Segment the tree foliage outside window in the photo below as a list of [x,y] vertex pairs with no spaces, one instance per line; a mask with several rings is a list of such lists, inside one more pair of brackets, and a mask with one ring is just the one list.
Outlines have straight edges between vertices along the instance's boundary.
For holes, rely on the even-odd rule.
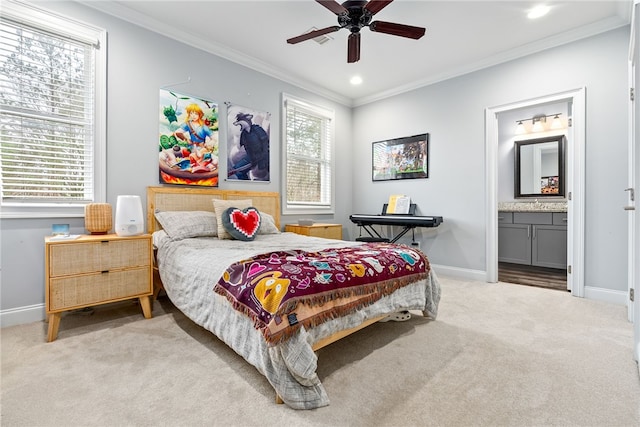
[[283,163],[286,165],[283,192],[286,196],[284,203],[284,213],[304,212],[311,213],[327,213],[333,210],[333,112],[312,105],[289,95],[284,95],[285,158]]
[[[13,16],[4,10],[0,22],[0,161],[2,184],[2,209],[13,206],[39,206],[72,205],[81,206],[104,198],[103,180],[96,176],[97,171],[103,169],[97,162],[105,157],[96,151],[100,144],[100,137],[96,138],[98,125],[96,106],[96,72],[99,44],[99,37],[87,39],[85,30],[74,37],[74,26],[65,20],[63,31],[57,32],[42,23],[41,19],[25,19],[25,15]],[[27,7],[25,13],[33,18],[43,15],[49,19],[53,16]],[[9,12],[21,11],[20,5],[12,4]]]

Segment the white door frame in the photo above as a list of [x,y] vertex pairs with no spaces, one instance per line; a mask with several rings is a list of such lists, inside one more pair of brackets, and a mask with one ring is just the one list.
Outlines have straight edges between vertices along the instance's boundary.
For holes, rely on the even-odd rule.
[[[640,196],[640,175],[637,168],[640,163],[640,121],[637,116],[639,110],[636,105],[638,93],[637,84],[640,80],[640,49],[638,45],[640,41],[640,26],[638,22],[640,4],[640,0],[634,0],[631,18],[631,24],[629,54],[629,87],[635,91],[635,99],[629,103],[629,187],[635,191],[635,201]],[[629,301],[628,308],[629,320],[633,322],[634,330],[633,352],[634,358],[638,363],[638,371],[640,375],[640,247],[640,211],[636,202],[630,198],[632,193],[628,193],[628,206],[635,208],[629,212],[628,219],[629,234],[628,249],[628,283],[629,293],[633,288],[635,294],[633,302]]]
[[568,129],[567,148],[566,188],[568,201],[567,244],[567,260],[572,272],[566,276],[573,296],[584,297],[584,258],[585,178],[585,140],[586,106],[585,87],[537,98],[485,109],[485,142],[486,198],[486,281],[492,283],[498,282],[498,222],[497,218],[498,206],[498,113],[553,102],[567,102],[572,105],[569,114],[572,124]]

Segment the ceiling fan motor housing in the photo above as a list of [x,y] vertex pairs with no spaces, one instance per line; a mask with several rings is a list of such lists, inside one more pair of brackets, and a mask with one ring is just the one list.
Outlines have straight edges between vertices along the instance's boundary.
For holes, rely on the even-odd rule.
[[349,12],[338,15],[338,22],[341,27],[349,29],[351,33],[358,33],[362,27],[370,25],[373,15],[370,11],[364,8],[368,1],[354,0],[348,0],[341,4]]

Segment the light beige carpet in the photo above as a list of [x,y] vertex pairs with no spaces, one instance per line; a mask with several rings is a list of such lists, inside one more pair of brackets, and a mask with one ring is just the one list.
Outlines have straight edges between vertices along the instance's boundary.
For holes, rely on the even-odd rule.
[[274,403],[274,393],[264,377],[214,336],[190,322],[165,299],[155,303],[153,319],[145,320],[134,302],[97,308],[92,316],[76,313],[63,316],[57,342],[45,343],[46,323],[40,322],[1,329],[1,426],[203,426],[207,425],[276,426],[640,426],[640,383],[637,365],[632,356],[632,325],[628,322],[625,307],[575,298],[568,293],[517,285],[468,282],[442,278],[443,292],[438,319],[431,322],[417,315],[405,323],[379,323],[319,351],[319,373],[331,400],[331,406],[311,411],[297,411]]

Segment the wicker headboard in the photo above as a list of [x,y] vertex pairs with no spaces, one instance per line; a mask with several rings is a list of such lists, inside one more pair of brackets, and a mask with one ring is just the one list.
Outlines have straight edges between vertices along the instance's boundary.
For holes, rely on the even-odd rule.
[[174,187],[152,186],[147,188],[147,224],[148,232],[151,233],[162,228],[155,218],[155,210],[164,211],[214,211],[213,199],[233,200],[246,199],[252,199],[252,205],[260,211],[267,213],[273,216],[277,227],[280,228],[280,198],[278,192],[266,192],[223,190],[215,188]]

